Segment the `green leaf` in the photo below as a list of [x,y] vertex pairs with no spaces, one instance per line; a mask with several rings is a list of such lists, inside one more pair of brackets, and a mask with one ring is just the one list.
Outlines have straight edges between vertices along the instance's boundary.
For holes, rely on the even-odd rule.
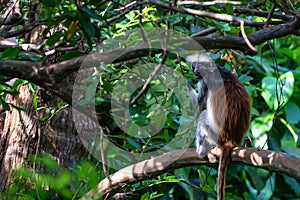
[[276,176],[277,175],[273,174],[272,175],[268,180],[267,178],[265,186],[259,193],[259,195],[255,198],[258,200],[267,200],[271,199],[271,198],[273,194],[275,185],[275,180]]
[[300,119],[300,110],[298,106],[294,103],[292,102],[288,102],[285,107],[284,109],[285,111],[285,115],[288,123],[291,124],[295,124],[299,123]]
[[56,7],[60,5],[61,4],[57,1],[59,0],[49,0],[51,1],[47,0],[39,0],[40,3],[44,3],[42,4],[46,7]]
[[65,172],[61,174],[60,175],[55,177],[56,179],[55,183],[55,187],[58,189],[68,186],[68,185],[70,182],[72,178],[71,174],[67,172]]
[[266,113],[261,116],[254,119],[251,124],[251,132],[254,137],[257,138],[264,134],[269,132],[272,127],[273,123],[274,114],[272,113]]
[[10,108],[9,104],[5,102],[2,98],[0,98],[1,104],[4,109],[8,111],[10,110]]
[[65,52],[67,53],[63,54],[61,58],[63,62],[64,61],[68,60],[84,55],[82,53],[75,51],[71,51],[69,52]]
[[288,57],[292,58],[294,61],[298,63],[299,66],[300,64],[300,47],[294,49],[284,48],[278,49],[278,53],[279,52],[287,56]]
[[57,171],[59,169],[59,165],[58,164],[50,155],[46,154],[41,154],[43,155],[39,155],[36,159],[34,156],[31,158],[33,163],[34,161],[35,163],[35,158],[36,160],[36,161],[40,162],[45,168]]
[[295,194],[298,196],[300,196],[300,185],[298,181],[294,178],[290,177],[286,175],[283,175],[284,181],[290,186],[293,191],[294,189]]
[[247,74],[243,74],[238,78],[242,83],[246,83],[254,79],[253,78],[252,76],[245,75]]
[[296,156],[296,157],[300,158],[300,147],[299,149],[296,145],[296,142],[294,141],[294,137],[288,133],[286,133],[281,140],[281,144],[282,150],[290,155]]
[[37,109],[38,101],[38,97],[36,93],[34,93],[33,96],[33,103],[34,109]]
[[129,143],[134,147],[140,151],[142,151],[141,147],[133,140],[132,139],[128,137],[129,138],[126,138]]
[[225,8],[227,12],[227,14],[231,15],[235,14],[234,13],[233,5],[229,4],[225,4]]
[[42,56],[37,56],[36,54],[30,55],[32,54],[26,54],[21,52],[19,55],[19,58],[25,60],[29,60],[35,62],[40,62],[42,60]]
[[143,194],[141,198],[141,200],[149,200],[150,195],[148,191],[147,193]]
[[95,13],[90,9],[86,7],[82,7],[82,11],[83,11],[89,15],[90,17],[100,21],[103,21],[101,17]]
[[20,51],[20,49],[18,48],[8,48],[4,50],[1,58],[4,59],[4,58],[8,59],[17,57],[19,55]]
[[252,107],[251,111],[251,115],[254,116],[260,116],[260,114],[258,110],[256,108]]
[[51,36],[49,37],[46,43],[46,45],[51,47],[52,46],[57,42],[61,40],[62,34],[62,32],[58,31],[60,32],[56,32]]
[[[274,110],[278,110],[279,105],[281,106],[285,105],[291,96],[293,92],[294,82],[294,77],[292,72],[288,72],[280,76],[280,80],[283,84],[282,86],[278,85],[276,85],[276,78],[274,77],[267,77],[263,78],[262,83],[262,92],[261,94],[270,109]],[[276,93],[276,89],[277,87],[277,91]]]
[[91,84],[87,87],[86,92],[85,99],[88,101],[90,101],[94,98],[95,94],[95,84]]
[[11,85],[12,89],[16,89],[19,85],[24,84],[24,80],[20,79],[18,79],[15,81],[14,82],[12,86]]
[[289,124],[282,118],[280,118],[280,120],[288,129],[293,136],[294,138],[295,144],[298,140],[298,136],[291,124]]
[[96,31],[94,26],[92,22],[91,24],[90,17],[86,12],[85,13],[82,9],[78,9],[76,13],[77,13],[77,18],[79,21],[79,23],[81,30],[89,37],[87,38],[92,37],[94,36]]
[[59,109],[64,108],[68,106],[69,105],[64,102],[59,102],[57,105],[57,106]]
[[247,172],[249,179],[255,187],[256,189],[260,190],[264,187],[265,183],[265,179],[269,176],[269,172],[263,169],[255,168],[249,168],[248,167]]

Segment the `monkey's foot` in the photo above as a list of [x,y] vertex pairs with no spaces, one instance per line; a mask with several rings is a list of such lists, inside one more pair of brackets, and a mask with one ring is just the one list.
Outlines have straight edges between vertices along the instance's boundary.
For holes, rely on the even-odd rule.
[[209,160],[210,163],[216,163],[218,159],[217,158],[220,154],[221,156],[221,149],[217,147],[212,147],[209,152],[207,156]]

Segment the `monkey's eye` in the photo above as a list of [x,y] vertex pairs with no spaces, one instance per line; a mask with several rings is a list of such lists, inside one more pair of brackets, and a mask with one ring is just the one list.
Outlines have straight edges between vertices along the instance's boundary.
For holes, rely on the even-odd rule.
[[192,65],[192,69],[194,72],[195,67],[196,69],[198,64],[197,62],[193,62]]

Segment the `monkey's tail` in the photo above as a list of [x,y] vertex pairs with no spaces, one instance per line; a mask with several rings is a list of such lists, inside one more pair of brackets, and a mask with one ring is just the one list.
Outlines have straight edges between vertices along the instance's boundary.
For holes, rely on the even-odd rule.
[[226,175],[227,167],[231,158],[231,154],[233,147],[233,145],[231,144],[225,144],[222,149],[222,151],[219,162],[218,173],[218,195],[217,199],[220,200],[224,200],[225,198],[225,191]]

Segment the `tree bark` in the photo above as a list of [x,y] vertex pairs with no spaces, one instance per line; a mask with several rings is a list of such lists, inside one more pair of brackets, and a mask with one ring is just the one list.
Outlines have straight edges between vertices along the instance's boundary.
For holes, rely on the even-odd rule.
[[[26,158],[30,155],[38,156],[41,152],[51,155],[61,166],[71,166],[87,156],[87,152],[82,143],[78,135],[73,121],[71,108],[67,107],[60,110],[62,112],[54,115],[50,111],[50,109],[57,107],[57,103],[62,102],[58,97],[43,89],[38,87],[35,91],[30,91],[29,85],[25,85],[18,88],[19,93],[16,97],[9,96],[7,102],[22,109],[17,109],[12,107],[6,112],[3,130],[0,136],[0,192],[6,192],[13,180],[12,175],[14,171],[23,165],[34,170],[42,167],[28,162]],[[44,40],[41,36],[43,27],[39,27],[27,35],[25,40],[40,44]],[[40,8],[41,4],[33,4],[31,15],[27,17],[34,21],[38,19],[36,10]],[[60,61],[60,54],[56,54],[45,60],[46,66]],[[33,93],[37,94],[38,98],[37,107],[41,109],[34,108],[33,101]],[[25,70],[17,70],[14,74],[21,74]]]
[[[3,131],[0,138],[0,190],[4,192],[7,190],[12,180],[12,174],[14,170],[22,166],[36,168],[40,166],[32,165],[25,160],[30,155],[37,155],[42,152],[50,155],[60,164],[64,166],[72,166],[82,158],[86,157],[87,153],[81,142],[80,138],[77,134],[72,118],[71,108],[64,108],[63,113],[50,117],[51,113],[46,112],[47,109],[35,110],[33,104],[33,96],[27,85],[19,87],[20,94],[14,98],[10,97],[8,101],[18,107],[26,109],[26,111],[18,110],[14,108],[6,112],[6,117]],[[61,100],[54,96],[47,95],[42,89],[38,89],[38,94],[40,101],[38,106],[56,106]],[[40,119],[52,117],[49,122],[44,122]]]
[[[211,166],[217,164],[217,160],[220,156],[221,152],[221,148],[215,148],[210,151],[208,158],[215,158],[208,161],[205,159],[201,159],[197,156],[195,148],[194,148],[172,151],[164,154],[126,167],[111,175],[110,177],[103,180],[98,184],[97,189],[92,190],[83,197],[81,198],[82,200],[91,199],[101,199],[113,196],[123,188],[131,185],[137,182],[150,179],[158,176],[166,172],[184,167],[187,167],[201,165],[206,165]],[[268,170],[273,172],[286,174],[299,180],[300,180],[300,159],[289,155],[288,154],[267,150],[251,148],[243,148],[239,147],[234,149],[231,156],[231,163],[249,165]]]

